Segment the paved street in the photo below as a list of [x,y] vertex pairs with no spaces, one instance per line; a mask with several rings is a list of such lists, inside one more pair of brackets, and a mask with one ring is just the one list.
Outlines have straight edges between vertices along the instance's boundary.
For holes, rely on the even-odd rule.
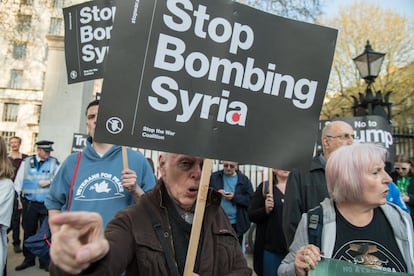
[[[251,254],[247,254],[245,255],[248,263],[249,267],[253,269],[253,255]],[[253,270],[253,274],[251,275],[256,276],[256,275]]]
[[22,253],[17,253],[19,254],[14,253],[13,248],[13,246],[11,242],[12,240],[10,234],[12,233],[9,233],[9,244],[8,248],[7,267],[7,276],[28,276],[26,275],[35,276],[45,276],[50,274],[43,269],[39,269],[38,260],[36,260],[36,266],[31,267],[26,269],[22,271],[15,271],[15,267],[21,264],[24,259],[24,257]]

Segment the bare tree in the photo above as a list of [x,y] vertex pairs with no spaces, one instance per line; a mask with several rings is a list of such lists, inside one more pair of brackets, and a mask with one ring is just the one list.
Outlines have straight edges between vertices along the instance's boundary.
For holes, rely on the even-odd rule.
[[321,13],[321,0],[309,0],[305,1],[301,0],[239,0],[238,2],[244,3],[251,6],[264,11],[277,15],[293,19],[298,20],[309,22],[315,22]]
[[[384,93],[392,91],[390,98],[394,105],[394,110],[411,110],[408,99],[414,96],[413,86],[402,85],[403,82],[396,72],[401,72],[409,64],[414,61],[414,43],[413,22],[399,14],[383,9],[379,6],[357,1],[347,6],[342,6],[337,17],[329,19],[321,18],[318,23],[339,29],[339,34],[327,94],[321,116],[324,119],[339,115],[351,115],[351,108],[354,102],[352,96],[359,97],[359,92],[364,92],[366,85],[361,79],[352,59],[362,53],[368,39],[375,51],[386,53],[381,73],[374,83],[374,90]],[[403,123],[400,112],[394,112],[394,122]]]

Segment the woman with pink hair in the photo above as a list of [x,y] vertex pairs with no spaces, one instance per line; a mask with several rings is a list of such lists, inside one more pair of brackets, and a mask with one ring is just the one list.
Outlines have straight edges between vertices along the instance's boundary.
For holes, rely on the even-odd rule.
[[[392,180],[385,170],[386,149],[378,145],[353,143],[354,144],[341,147],[334,151],[326,163],[326,180],[330,198],[326,198],[317,208],[322,208],[320,217],[310,217],[309,222],[307,214],[303,215],[288,254],[283,261],[278,271],[279,275],[290,275],[305,276],[309,270],[314,269],[323,257],[346,261],[345,264],[359,265],[389,272],[414,273],[413,242],[413,227],[410,215],[403,211],[397,206],[386,201],[388,190],[388,184]],[[315,228],[321,219],[320,243],[316,244],[310,229]],[[315,211],[309,209],[309,214]]]

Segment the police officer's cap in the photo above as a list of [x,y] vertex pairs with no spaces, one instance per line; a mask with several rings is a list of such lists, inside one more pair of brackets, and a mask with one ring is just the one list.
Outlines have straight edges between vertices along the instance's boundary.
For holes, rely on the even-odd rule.
[[36,142],[37,148],[43,149],[43,150],[48,152],[53,151],[52,144],[53,146],[54,142],[45,140],[41,140],[41,141]]

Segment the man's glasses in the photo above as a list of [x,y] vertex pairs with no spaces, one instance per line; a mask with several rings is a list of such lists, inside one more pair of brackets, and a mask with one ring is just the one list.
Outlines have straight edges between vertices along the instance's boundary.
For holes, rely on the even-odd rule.
[[344,134],[335,136],[326,135],[326,137],[334,139],[339,138],[341,140],[346,140],[353,139],[356,137],[352,134]]
[[398,170],[406,171],[410,169],[407,167],[396,167],[393,169]]
[[235,168],[235,165],[231,164],[223,164],[223,167],[227,167],[226,168],[228,167],[231,168]]

